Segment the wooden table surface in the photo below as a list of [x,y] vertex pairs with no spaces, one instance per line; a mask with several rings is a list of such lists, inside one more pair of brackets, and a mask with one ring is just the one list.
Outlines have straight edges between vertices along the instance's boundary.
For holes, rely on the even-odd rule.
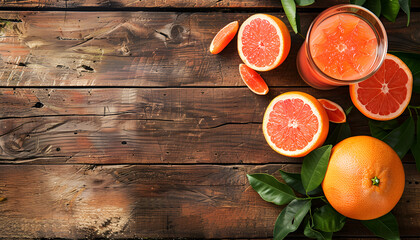
[[[268,102],[279,94],[292,90],[307,92],[318,98],[329,98],[347,109],[351,104],[347,86],[328,91],[316,90],[305,85],[296,71],[296,54],[304,39],[292,32],[292,48],[287,60],[275,70],[261,74],[271,89],[267,96],[258,96],[249,91],[240,78],[238,68],[240,61],[234,41],[219,55],[210,55],[208,48],[215,33],[226,24],[235,20],[242,22],[253,13],[266,12],[277,16],[288,24],[279,0],[74,0],[16,1],[5,0],[0,3],[0,157],[0,196],[8,199],[0,203],[0,238],[179,238],[271,238],[275,220],[282,208],[263,201],[247,182],[246,173],[261,172],[275,174],[277,170],[300,171],[302,159],[284,157],[271,150],[264,139],[261,128],[262,117]],[[420,239],[420,174],[415,168],[413,157],[409,153],[403,160],[406,173],[406,188],[400,201],[393,211],[399,222],[401,237]],[[410,25],[406,27],[406,16],[401,12],[395,23],[383,19],[388,35],[390,49],[420,53],[420,1],[413,1]],[[348,1],[317,0],[315,5],[299,9],[304,34],[315,16],[327,7]],[[374,237],[358,222],[349,219],[343,230],[333,236],[353,239]],[[369,134],[367,119],[355,109],[348,118],[353,135]],[[294,233],[293,237],[302,238],[302,234]]]

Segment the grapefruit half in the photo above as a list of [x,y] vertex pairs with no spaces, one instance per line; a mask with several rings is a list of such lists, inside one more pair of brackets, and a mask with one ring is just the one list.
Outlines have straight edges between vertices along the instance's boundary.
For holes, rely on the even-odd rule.
[[262,126],[264,135],[267,142],[273,150],[283,155],[291,157],[301,157],[305,156],[313,150],[321,146],[326,139],[329,128],[328,116],[322,105],[311,95],[301,92],[294,91],[282,94],[273,99],[267,108],[264,117]]
[[266,14],[255,14],[248,18],[241,26],[238,33],[238,51],[241,58],[244,63],[251,68],[257,71],[269,71],[279,66],[286,58],[290,50],[291,42],[290,34],[285,24],[279,18]]
[[369,118],[382,121],[394,119],[402,114],[409,103],[411,98],[413,82],[413,79],[411,71],[403,61],[394,55],[388,54],[387,55],[383,64],[377,72],[371,77],[359,83],[354,84],[349,87],[351,99],[353,103],[362,114]]

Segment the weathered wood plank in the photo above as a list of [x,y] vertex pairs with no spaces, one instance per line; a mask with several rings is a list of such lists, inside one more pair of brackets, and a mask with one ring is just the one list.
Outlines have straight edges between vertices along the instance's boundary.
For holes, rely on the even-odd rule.
[[[260,163],[281,162],[301,162],[301,159],[286,158],[276,153],[267,145],[262,133],[261,124],[265,108],[272,99],[279,94],[296,89],[288,88],[272,88],[267,96],[257,96],[245,87],[241,88],[135,89],[131,88],[107,89],[0,89],[0,163],[19,163],[23,162],[40,163],[87,163],[91,164],[132,163]],[[307,88],[298,89],[319,98],[326,98],[338,103],[345,109],[352,105],[346,86],[329,91],[323,91]],[[354,135],[369,134],[368,119],[354,109],[348,119]],[[404,161],[412,162],[411,156]],[[419,99],[412,104],[419,105]]]
[[[251,15],[250,13],[228,13],[214,12],[210,13],[141,12],[2,12],[0,18],[9,20],[1,22],[0,63],[0,86],[238,86],[242,84],[238,71],[238,66],[241,61],[237,54],[235,41],[230,44],[225,51],[216,56],[209,53],[208,47],[215,33],[228,22],[235,20],[242,21]],[[414,12],[408,29],[404,18],[399,18],[396,23],[384,22],[388,32],[390,48],[420,52],[420,32],[416,30],[420,27],[420,12]],[[296,69],[296,54],[304,39],[298,35],[292,34],[292,49],[288,58],[278,69],[261,74],[270,86],[306,86],[299,76]],[[303,13],[300,17],[305,32],[316,13]],[[272,13],[284,20],[284,14]]]
[[[195,238],[270,238],[276,218],[282,208],[263,201],[247,183],[246,173],[264,172],[272,174],[281,168],[287,171],[299,172],[300,166],[296,164],[280,165],[282,164],[257,166],[241,165],[224,166],[204,165],[170,166],[166,165],[150,166],[105,166],[93,167],[77,165],[14,166],[6,165],[0,167],[0,196],[8,198],[0,204],[0,236],[7,238],[83,238],[87,237],[138,238],[190,237]],[[402,236],[419,236],[420,221],[418,217],[420,213],[420,176],[411,163],[405,166],[406,176],[406,186],[402,199],[393,211],[398,220]],[[372,236],[359,222],[349,220],[344,229],[334,236]]]
[[[267,0],[263,1],[259,0],[194,0],[148,0],[144,1],[132,0],[115,0],[111,1],[99,0],[68,0],[70,1],[60,0],[53,1],[51,0],[37,1],[25,0],[21,1],[9,0],[5,0],[0,3],[0,7],[30,7],[43,8],[47,7],[60,8],[98,7],[127,8],[133,8],[137,7],[142,8],[248,8],[261,9],[280,8],[281,6],[280,1],[276,0]],[[338,4],[350,3],[348,0],[317,0],[314,4],[304,7],[307,8],[326,8]],[[420,3],[417,1],[412,1],[412,7],[420,7]]]

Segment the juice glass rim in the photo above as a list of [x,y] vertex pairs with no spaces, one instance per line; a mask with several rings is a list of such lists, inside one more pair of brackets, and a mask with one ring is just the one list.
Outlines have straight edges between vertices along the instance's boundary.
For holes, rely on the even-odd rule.
[[[352,4],[341,4],[329,8],[320,13],[312,22],[308,30],[305,42],[308,59],[310,64],[312,68],[322,76],[333,82],[340,84],[346,84],[346,85],[360,82],[367,79],[376,73],[381,66],[385,59],[387,53],[388,45],[388,40],[385,28],[379,18],[372,12],[364,7]],[[344,80],[335,78],[328,75],[323,72],[316,64],[312,58],[312,55],[310,49],[310,42],[312,30],[316,24],[320,24],[324,20],[335,15],[345,13],[354,15],[366,22],[371,28],[375,34],[378,41],[378,50],[376,54],[375,62],[376,66],[369,73],[362,77],[357,79]],[[367,19],[358,13],[360,10],[371,18],[375,21],[374,25]],[[354,9],[358,11],[350,11],[350,9]],[[383,50],[380,53],[381,48]]]

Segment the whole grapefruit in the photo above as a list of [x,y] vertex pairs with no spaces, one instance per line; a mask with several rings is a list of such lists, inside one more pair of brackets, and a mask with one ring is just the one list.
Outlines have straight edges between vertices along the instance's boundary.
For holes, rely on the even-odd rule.
[[369,136],[356,136],[345,139],[332,148],[330,160],[322,186],[323,190],[328,201],[338,212],[347,217],[360,220],[368,220],[377,218],[382,216],[389,212],[397,203],[401,197],[404,189],[405,181],[405,175],[402,163],[399,157],[391,147],[382,141]]

